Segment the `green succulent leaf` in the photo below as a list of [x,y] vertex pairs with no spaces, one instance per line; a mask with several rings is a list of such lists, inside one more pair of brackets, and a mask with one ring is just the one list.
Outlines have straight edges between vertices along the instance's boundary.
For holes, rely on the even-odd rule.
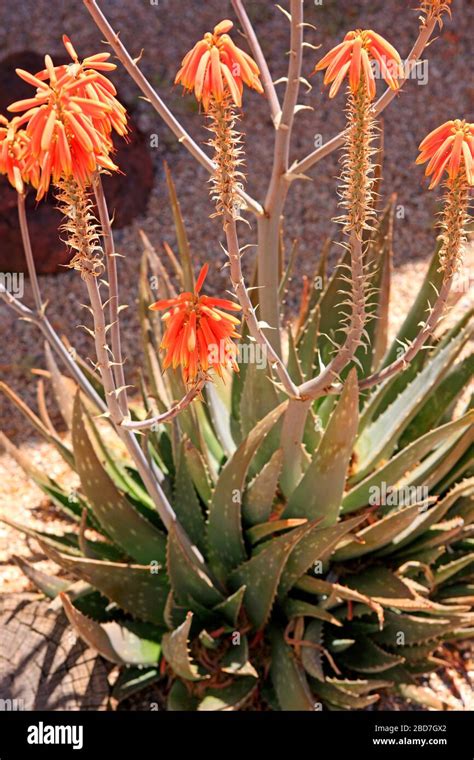
[[440,565],[438,569],[435,571],[434,578],[436,584],[439,585],[445,582],[453,576],[460,572],[474,563],[474,552],[460,557],[450,562]]
[[291,619],[298,617],[308,617],[313,618],[330,623],[335,626],[339,627],[343,624],[328,611],[321,606],[314,605],[304,601],[288,598],[283,605],[283,608],[288,618]]
[[323,701],[332,705],[337,709],[348,710],[365,709],[379,700],[379,695],[359,695],[353,694],[349,691],[335,686],[328,683],[323,683],[314,681],[314,689],[318,695]]
[[121,665],[134,665],[139,666],[154,665],[158,662],[161,651],[160,643],[152,638],[152,634],[157,637],[158,631],[151,632],[151,626],[129,622],[121,624],[114,622],[98,623],[82,614],[72,603],[66,594],[61,594],[61,599],[64,609],[69,621],[81,639],[94,649],[102,656],[109,661]]
[[413,521],[420,513],[422,505],[415,504],[391,513],[379,520],[374,524],[367,527],[357,533],[355,540],[349,541],[335,552],[334,557],[334,561],[338,562],[366,555],[394,542],[397,537],[408,527],[412,525]]
[[401,644],[410,646],[424,643],[438,638],[451,632],[456,626],[451,620],[439,618],[421,617],[405,614],[398,614],[388,611],[386,613],[386,623],[383,630],[373,635],[377,643],[386,645],[395,648]]
[[358,516],[352,519],[343,521],[330,528],[321,528],[320,521],[316,521],[312,528],[303,536],[292,551],[284,569],[279,586],[279,598],[283,598],[297,581],[317,562],[322,563],[328,559],[341,539],[364,521],[365,516]]
[[186,448],[186,441],[182,441],[180,448],[179,459],[176,471],[176,475],[174,487],[174,500],[173,504],[174,510],[179,521],[192,542],[202,551],[204,550],[205,524],[204,518],[198,498],[195,491],[193,481],[189,471],[185,454]]
[[68,556],[55,550],[40,540],[39,542],[44,553],[64,569],[89,583],[101,592],[104,596],[113,601],[122,609],[140,620],[164,626],[164,611],[166,600],[169,590],[168,582],[164,571],[154,572],[155,568],[147,566],[114,563]]
[[190,694],[188,690],[182,681],[176,680],[173,684],[168,695],[167,704],[167,711],[181,711],[192,712],[196,711],[199,702],[198,698]]
[[306,672],[311,676],[319,681],[324,681],[325,677],[324,675],[322,654],[323,650],[322,644],[323,640],[323,622],[319,620],[312,620],[306,627],[304,633],[304,640],[308,645],[301,645],[301,662]]
[[257,682],[255,678],[251,677],[243,677],[237,679],[227,687],[216,689],[211,688],[206,690],[206,695],[199,703],[196,709],[199,711],[236,711],[241,709],[251,697],[257,687]]
[[263,627],[268,619],[275,600],[279,582],[286,562],[294,546],[302,537],[308,529],[306,525],[301,528],[296,528],[280,537],[272,539],[261,551],[231,573],[229,580],[230,587],[236,589],[245,585],[244,604],[247,613],[254,626],[259,629]]
[[340,662],[346,667],[355,672],[368,673],[379,673],[388,670],[398,664],[402,664],[406,661],[403,656],[389,653],[376,644],[368,637],[359,636],[355,644],[340,656]]
[[222,577],[246,559],[246,554],[242,531],[241,504],[248,470],[258,448],[266,436],[272,429],[287,406],[285,401],[258,423],[240,445],[232,457],[225,465],[219,477],[210,505],[207,538],[211,565],[218,576]]
[[276,493],[278,482],[282,467],[283,461],[283,450],[280,448],[274,452],[269,461],[265,464],[261,470],[249,484],[245,492],[242,510],[245,522],[250,525],[255,525],[266,522],[271,514]]
[[138,667],[131,666],[121,670],[114,684],[111,696],[118,704],[136,693],[147,688],[160,679],[160,674],[158,668],[153,666],[149,667],[138,666]]
[[290,497],[282,517],[306,517],[311,520],[322,518],[322,528],[334,525],[337,521],[344,491],[346,476],[357,431],[359,411],[357,373],[352,369],[345,384],[344,389],[325,430],[318,449],[300,482]]
[[166,547],[166,537],[141,515],[123,493],[116,486],[104,468],[97,455],[87,431],[79,393],[75,400],[72,423],[72,437],[77,470],[85,494],[97,519],[106,532],[122,550],[140,564],[147,564],[153,561],[164,562]]
[[232,644],[227,652],[222,659],[221,664],[221,670],[226,673],[243,677],[251,676],[258,679],[258,673],[249,660],[249,650],[247,638],[243,636],[238,644]]
[[303,669],[296,659],[291,647],[285,643],[282,632],[275,628],[271,633],[272,655],[270,674],[280,707],[284,711],[315,711],[315,701],[312,694]]
[[467,429],[474,424],[474,410],[454,421],[441,426],[427,433],[392,457],[387,463],[348,492],[343,499],[342,513],[352,512],[370,503],[371,495],[375,490],[380,492],[384,483],[391,488],[395,487],[400,480],[422,459],[432,450],[447,440],[453,434]]
[[38,569],[30,563],[24,557],[14,555],[12,558],[20,568],[26,577],[46,596],[53,599],[70,586],[70,582],[66,580],[48,574]]
[[176,526],[171,526],[168,535],[168,555],[167,560],[168,574],[175,599],[178,604],[193,608],[193,601],[207,608],[211,608],[223,601],[223,596],[213,583],[203,568],[193,561],[184,550],[176,532]]
[[[240,403],[240,422],[243,436],[249,436],[258,424],[278,406],[279,400],[277,392],[271,379],[268,375],[269,369],[260,369],[254,360],[247,365],[243,384],[243,388]],[[279,446],[280,435],[278,421],[276,421],[265,437],[249,464],[251,476],[253,476],[260,472],[263,466]],[[253,348],[255,344],[251,343],[249,348]]]
[[195,487],[199,495],[206,506],[210,504],[213,486],[208,467],[201,453],[190,441],[185,440],[185,455],[187,466]]
[[189,651],[189,641],[190,631],[193,619],[193,614],[189,612],[184,622],[177,628],[171,632],[164,635],[162,641],[163,654],[166,660],[170,665],[176,675],[188,681],[198,681],[210,678],[209,674],[201,673],[198,667],[192,660]]
[[400,447],[404,448],[435,427],[462,391],[469,383],[474,375],[474,353],[461,361],[449,372],[423,406],[405,431],[400,440]]
[[164,166],[169,198],[172,211],[180,259],[180,265],[177,269],[176,273],[181,279],[182,290],[187,291],[193,291],[194,287],[194,278],[192,261],[189,242],[183,217],[174,182],[168,165],[165,161]]
[[214,607],[214,612],[221,614],[229,624],[236,627],[242,606],[245,593],[245,586],[241,586],[241,587],[222,602],[221,602]]
[[428,397],[437,386],[467,339],[468,334],[464,331],[433,357],[412,381],[397,397],[389,407],[372,422],[363,429],[358,438],[355,448],[357,467],[357,473],[352,479],[353,484],[358,482],[366,477],[381,462],[391,456],[399,439],[408,425],[422,407]]

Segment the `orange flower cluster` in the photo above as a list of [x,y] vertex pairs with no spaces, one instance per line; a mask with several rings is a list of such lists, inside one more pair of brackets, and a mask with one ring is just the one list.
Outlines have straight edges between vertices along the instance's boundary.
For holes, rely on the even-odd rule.
[[398,78],[401,70],[402,62],[397,50],[380,35],[371,30],[358,30],[347,33],[343,41],[326,54],[316,66],[313,73],[320,70],[327,69],[324,79],[324,84],[332,84],[329,93],[330,98],[335,97],[344,79],[348,74],[351,93],[356,94],[363,76],[369,99],[374,99],[376,92],[376,87],[374,75],[371,64],[371,60],[375,61],[379,68],[380,74],[391,89],[395,90],[399,89]]
[[187,54],[184,58],[175,79],[175,84],[179,83],[183,85],[184,89],[190,91],[194,90],[196,99],[203,104],[204,110],[208,111],[211,100],[221,104],[228,95],[238,108],[242,103],[243,83],[262,94],[263,88],[259,78],[260,71],[255,61],[235,44],[228,33],[234,24],[229,20],[223,20],[214,27],[213,33],[208,32]]
[[8,109],[11,113],[23,115],[14,118],[13,129],[21,139],[13,142],[11,136],[7,142],[7,148],[10,152],[9,159],[0,163],[0,171],[8,171],[8,164],[17,161],[24,181],[35,180],[31,183],[37,188],[37,199],[41,199],[49,189],[51,181],[56,184],[60,179],[72,178],[83,187],[87,185],[98,167],[113,171],[119,169],[110,158],[113,148],[111,137],[112,130],[125,137],[127,131],[127,118],[125,109],[116,98],[116,90],[108,78],[102,73],[114,70],[116,65],[109,62],[110,53],[100,53],[86,58],[80,62],[69,38],[64,35],[63,42],[73,62],[68,65],[54,66],[50,56],[45,56],[45,69],[34,75],[21,69],[15,70],[21,78],[36,88],[35,96],[11,104]]
[[468,123],[464,120],[457,119],[448,121],[431,132],[419,145],[420,154],[415,163],[422,164],[429,160],[425,174],[432,177],[430,189],[434,188],[441,180],[446,170],[451,184],[464,170],[468,186],[474,186],[474,123]]
[[191,384],[212,369],[222,378],[224,368],[232,368],[238,372],[236,360],[237,346],[231,339],[239,336],[235,327],[241,323],[236,317],[225,313],[222,309],[229,311],[239,311],[241,307],[230,300],[199,295],[208,271],[208,264],[202,267],[193,292],[184,292],[175,298],[160,300],[150,306],[152,310],[165,311],[162,318],[167,325],[160,348],[166,352],[162,369],[181,367],[185,384]]

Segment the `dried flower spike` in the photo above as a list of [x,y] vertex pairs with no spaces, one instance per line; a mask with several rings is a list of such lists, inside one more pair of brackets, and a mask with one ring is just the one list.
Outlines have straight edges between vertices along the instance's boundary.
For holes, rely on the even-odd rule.
[[239,108],[242,104],[243,83],[260,93],[264,93],[259,77],[259,68],[253,59],[236,45],[228,34],[234,24],[229,20],[223,20],[214,27],[213,33],[208,32],[187,54],[184,58],[175,79],[176,84],[180,83],[188,91],[194,90],[196,99],[203,104],[204,110],[208,111],[211,100],[215,103],[221,103],[228,97]]
[[327,69],[324,79],[324,85],[332,84],[329,94],[330,99],[335,97],[344,79],[348,75],[351,92],[356,93],[362,80],[365,82],[368,94],[371,100],[375,97],[376,87],[371,61],[376,63],[383,78],[391,89],[397,90],[399,86],[398,81],[402,65],[401,59],[395,48],[380,35],[371,30],[356,30],[346,34],[344,41],[328,52],[316,66],[314,72]]
[[449,181],[452,185],[460,174],[464,174],[466,183],[472,187],[474,183],[474,123],[468,123],[464,120],[457,119],[448,121],[431,132],[421,143],[419,147],[420,153],[416,161],[417,164],[422,164],[429,160],[425,174],[432,177],[430,189],[434,188],[441,180],[445,171],[448,175]]
[[181,367],[185,384],[191,384],[206,375],[211,368],[222,378],[224,368],[238,370],[236,359],[237,347],[231,338],[239,336],[235,328],[241,322],[235,317],[221,310],[240,311],[240,306],[230,300],[199,295],[209,268],[207,264],[202,267],[193,292],[184,292],[175,298],[160,300],[150,306],[152,310],[165,311],[163,318],[166,328],[160,348],[166,352],[163,369]]
[[442,15],[446,13],[451,16],[451,0],[422,0],[420,7],[418,9],[423,14],[421,18],[424,27],[434,19],[438,24],[441,29],[443,25]]

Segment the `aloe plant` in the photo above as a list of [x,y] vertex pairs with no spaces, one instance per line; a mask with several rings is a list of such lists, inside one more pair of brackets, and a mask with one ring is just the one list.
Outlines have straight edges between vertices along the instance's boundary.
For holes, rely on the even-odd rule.
[[[292,51],[287,94],[281,110],[257,42],[253,44],[258,66],[228,46],[244,68],[243,81],[258,91],[266,90],[278,138],[268,215],[242,189],[238,170],[242,148],[234,129],[241,82],[200,94],[213,132],[214,164],[187,138],[182,141],[213,173],[213,198],[225,232],[231,283],[239,304],[203,294],[205,267],[195,283],[192,248],[169,168],[166,177],[176,231],[178,257],[168,246],[158,252],[142,232],[144,247],[138,290],[144,362],[137,395],[131,403],[122,360],[115,249],[99,173],[89,178],[99,215],[78,179],[58,183],[69,241],[90,299],[98,367],[72,357],[47,321],[35,272],[24,210],[25,172],[11,175],[19,196],[20,219],[37,309],[33,311],[4,291],[3,299],[40,328],[44,336],[47,373],[69,435],[60,437],[43,411],[38,418],[4,382],[0,388],[77,475],[81,485],[72,492],[35,466],[2,434],[4,448],[73,523],[63,536],[20,526],[6,515],[1,519],[37,540],[45,554],[67,573],[67,580],[48,576],[23,559],[18,562],[29,579],[58,607],[60,602],[75,632],[105,658],[123,668],[113,691],[118,699],[159,680],[170,710],[280,709],[284,710],[361,709],[376,702],[382,689],[390,689],[423,701],[417,678],[441,666],[437,651],[445,642],[473,636],[474,572],[474,407],[466,393],[474,366],[468,347],[472,332],[471,312],[443,331],[440,320],[460,257],[467,212],[468,160],[448,182],[443,225],[426,277],[393,343],[387,340],[395,198],[381,210],[377,201],[379,177],[373,160],[374,118],[405,80],[441,17],[427,2],[419,39],[401,75],[387,79],[391,88],[373,110],[372,85],[351,75],[347,129],[332,147],[344,146],[342,256],[330,277],[326,271],[327,245],[322,246],[311,284],[303,290],[298,317],[289,315],[284,329],[279,318],[294,261],[271,268],[282,203],[288,189],[277,170],[289,140],[302,63],[302,2],[291,0]],[[259,291],[248,291],[242,275],[237,227],[244,203],[259,216],[258,282],[269,285],[261,304]],[[170,116],[93,2],[85,4],[123,62],[166,121]],[[213,360],[198,342],[203,316],[226,325],[221,337],[230,355]],[[452,144],[464,141],[464,123],[442,125]],[[232,24],[226,20],[215,27],[212,45],[218,50]],[[237,343],[233,343],[236,322],[225,312],[240,307],[245,320]],[[296,177],[321,157],[320,153],[283,170]],[[110,298],[103,304],[98,276],[106,265]],[[241,1],[233,3],[246,32],[251,28]],[[365,41],[353,33],[348,48],[355,56]],[[190,56],[177,77],[188,88]],[[82,69],[69,39],[65,46]],[[101,153],[96,164],[112,170]],[[368,52],[378,40],[368,32]],[[85,59],[104,65],[104,56]]]

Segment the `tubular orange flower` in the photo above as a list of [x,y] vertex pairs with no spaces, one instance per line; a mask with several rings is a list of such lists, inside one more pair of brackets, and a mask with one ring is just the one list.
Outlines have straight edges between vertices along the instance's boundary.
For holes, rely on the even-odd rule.
[[420,154],[416,160],[416,164],[422,164],[429,160],[425,174],[432,177],[430,189],[434,188],[441,180],[446,170],[451,186],[461,173],[465,172],[467,185],[474,186],[474,123],[468,123],[464,120],[449,120],[431,132],[419,145]]
[[197,100],[203,104],[204,110],[208,110],[211,99],[218,103],[222,103],[226,97],[230,95],[231,101],[240,108],[242,101],[243,83],[263,94],[263,88],[259,78],[260,71],[254,60],[234,43],[228,33],[233,26],[231,20],[223,20],[214,27],[213,33],[208,32],[187,54],[184,58],[175,79],[175,84],[181,83],[185,90],[194,91]]
[[9,121],[4,116],[0,115],[0,174],[6,174],[11,185],[19,192],[23,192],[22,181],[38,188],[39,178],[39,165],[31,156],[29,152],[29,139],[25,130],[19,128],[19,118],[15,117]]
[[238,311],[242,308],[231,300],[199,295],[209,268],[205,263],[200,272],[193,292],[184,292],[175,298],[160,300],[150,306],[152,310],[164,311],[163,318],[166,328],[160,348],[166,352],[163,369],[182,367],[183,380],[188,384],[193,383],[212,369],[221,377],[223,368],[238,370],[236,359],[237,346],[231,339],[239,336],[235,327],[241,323],[237,318],[221,310]]
[[348,74],[351,91],[355,95],[361,81],[365,82],[368,95],[371,100],[375,97],[376,88],[374,75],[370,61],[375,61],[379,68],[380,74],[391,89],[395,90],[399,89],[398,77],[402,64],[401,59],[396,49],[380,35],[371,30],[356,30],[346,34],[344,41],[328,52],[316,66],[313,73],[320,70],[327,69],[324,79],[324,84],[332,84],[329,94],[330,99],[335,97],[344,79]]
[[[73,101],[80,104],[82,109],[89,116],[100,133],[108,138],[113,128],[120,136],[124,136],[128,133],[126,108],[116,98],[117,92],[113,84],[102,72],[107,72],[116,70],[116,65],[108,61],[110,53],[105,52],[86,57],[81,63],[75,49],[69,37],[63,35],[62,41],[73,62],[72,64],[54,67],[55,73],[59,87],[71,88],[74,92]],[[42,82],[50,77],[50,71],[46,68],[34,76]],[[16,73],[21,74],[19,69]]]

